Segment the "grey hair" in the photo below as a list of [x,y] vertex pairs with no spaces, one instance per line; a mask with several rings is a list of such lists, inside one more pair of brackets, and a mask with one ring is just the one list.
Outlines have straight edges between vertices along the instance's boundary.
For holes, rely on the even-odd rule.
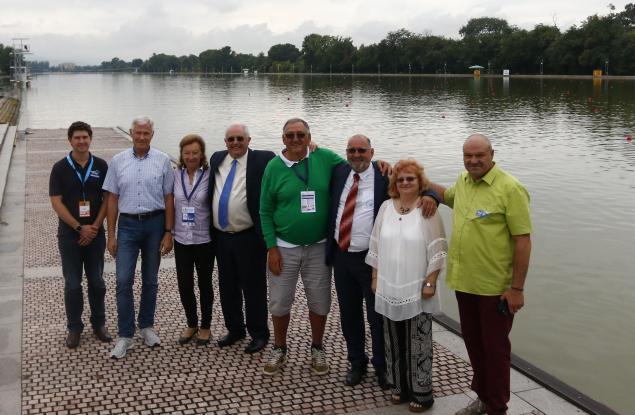
[[309,134],[310,134],[310,128],[307,122],[300,118],[292,118],[288,120],[284,123],[283,130],[284,132],[289,124],[298,123],[298,122],[303,124]]
[[131,129],[134,129],[135,126],[138,126],[149,125],[154,132],[154,122],[150,117],[146,116],[138,116],[133,119],[131,125]]
[[251,137],[250,134],[250,132],[248,128],[245,124],[241,123],[232,123],[225,131],[225,136],[226,136],[228,131],[233,128],[236,127],[238,127],[242,129],[247,137]]
[[358,138],[365,139],[370,147],[372,147],[371,142],[371,140],[366,136],[362,134],[356,134],[352,136],[348,139],[350,140],[354,138]]

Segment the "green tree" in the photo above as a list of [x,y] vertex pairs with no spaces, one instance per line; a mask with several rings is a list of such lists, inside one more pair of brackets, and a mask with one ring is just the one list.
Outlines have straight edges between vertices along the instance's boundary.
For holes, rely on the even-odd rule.
[[501,66],[497,61],[500,51],[503,38],[510,35],[516,28],[512,27],[503,19],[488,17],[470,19],[467,24],[460,29],[458,33],[462,36],[463,44],[463,61],[466,66],[474,64],[480,64],[484,66],[490,65],[495,72]]
[[7,75],[10,73],[11,59],[11,55],[10,55],[12,48],[9,46],[4,46],[0,42],[0,75]]
[[284,44],[277,44],[271,47],[268,52],[267,57],[272,61],[282,61],[297,62],[301,56],[301,52],[295,45],[288,43]]
[[204,72],[228,72],[231,70],[235,72],[240,71],[240,65],[236,57],[236,53],[232,50],[230,46],[226,46],[220,49],[211,49],[204,51],[199,54],[199,59],[201,70]]

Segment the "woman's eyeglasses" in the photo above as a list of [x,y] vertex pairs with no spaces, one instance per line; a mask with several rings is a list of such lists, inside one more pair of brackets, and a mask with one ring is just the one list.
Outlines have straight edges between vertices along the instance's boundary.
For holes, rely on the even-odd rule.
[[404,177],[398,177],[397,180],[398,183],[402,183],[405,181],[410,183],[411,182],[415,181],[417,178],[414,176],[406,176]]

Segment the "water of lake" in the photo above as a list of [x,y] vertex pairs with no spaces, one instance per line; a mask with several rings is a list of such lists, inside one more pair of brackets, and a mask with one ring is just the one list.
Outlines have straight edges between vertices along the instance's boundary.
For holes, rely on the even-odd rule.
[[[632,381],[635,376],[635,141],[628,141],[626,136],[635,136],[635,82],[629,81],[439,78],[320,76],[177,76],[62,74],[38,76],[24,97],[21,128],[65,128],[74,120],[84,120],[95,126],[127,126],[135,115],[147,114],[156,120],[155,146],[175,155],[180,137],[193,131],[205,136],[210,152],[222,148],[224,129],[230,122],[240,121],[250,126],[253,148],[280,150],[282,122],[295,115],[309,121],[315,141],[344,155],[346,139],[354,133],[364,133],[372,139],[377,157],[392,162],[410,156],[422,162],[432,180],[449,186],[462,170],[461,142],[472,132],[483,132],[493,140],[498,164],[521,180],[531,193],[534,226],[532,259],[526,287],[526,306],[516,319],[512,335],[514,352],[592,397],[624,413],[633,413]],[[444,312],[457,319],[455,300],[450,293],[444,293]],[[441,208],[447,229],[451,226],[450,210]]]

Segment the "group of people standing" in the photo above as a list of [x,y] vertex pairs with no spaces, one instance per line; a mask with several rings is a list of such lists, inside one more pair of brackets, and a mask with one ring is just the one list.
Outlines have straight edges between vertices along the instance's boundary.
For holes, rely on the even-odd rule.
[[[72,152],[54,165],[50,179],[50,198],[59,218],[58,239],[64,277],[68,348],[78,347],[82,331],[82,268],[86,273],[93,331],[102,342],[113,341],[105,325],[103,266],[105,248],[115,258],[118,336],[110,356],[122,359],[134,345],[135,313],[133,286],[137,258],[141,254],[141,295],[137,323],[142,341],[152,348],[161,342],[154,328],[160,259],[174,248],[178,286],[187,324],[178,337],[178,343],[209,344],[213,302],[212,273],[215,258],[226,334],[216,342],[222,348],[251,336],[244,353],[258,353],[270,343],[269,312],[273,329],[273,346],[264,361],[263,374],[276,375],[288,361],[287,334],[298,278],[302,278],[311,330],[310,361],[312,372],[321,376],[330,370],[323,339],[327,317],[331,304],[331,278],[333,274],[350,366],[343,383],[353,387],[362,381],[371,362],[381,389],[390,389],[392,403],[408,402],[411,412],[422,412],[433,406],[432,363],[432,314],[439,311],[437,280],[448,261],[447,285],[456,291],[463,335],[474,372],[472,387],[479,398],[456,414],[505,414],[509,398],[510,346],[509,337],[514,315],[524,304],[523,289],[531,250],[529,196],[521,183],[494,164],[491,142],[481,134],[470,135],[462,148],[466,171],[447,189],[428,180],[420,163],[410,159],[398,161],[394,166],[374,159],[370,138],[356,134],[347,141],[346,159],[312,142],[309,123],[296,117],[285,122],[282,133],[283,149],[278,153],[248,148],[252,137],[244,124],[229,125],[225,133],[226,150],[214,152],[208,160],[203,138],[193,133],[181,139],[178,166],[174,170],[167,155],[149,146],[155,130],[151,118],[134,118],[130,132],[134,146],[114,156],[110,165],[89,152],[93,129],[86,123],[76,121],[67,129]],[[441,202],[454,209],[454,225],[449,250],[437,205]],[[365,320],[370,327],[373,354],[369,360],[365,343]],[[102,221],[107,217],[107,244]],[[200,304],[196,303],[195,285],[198,285]]]

